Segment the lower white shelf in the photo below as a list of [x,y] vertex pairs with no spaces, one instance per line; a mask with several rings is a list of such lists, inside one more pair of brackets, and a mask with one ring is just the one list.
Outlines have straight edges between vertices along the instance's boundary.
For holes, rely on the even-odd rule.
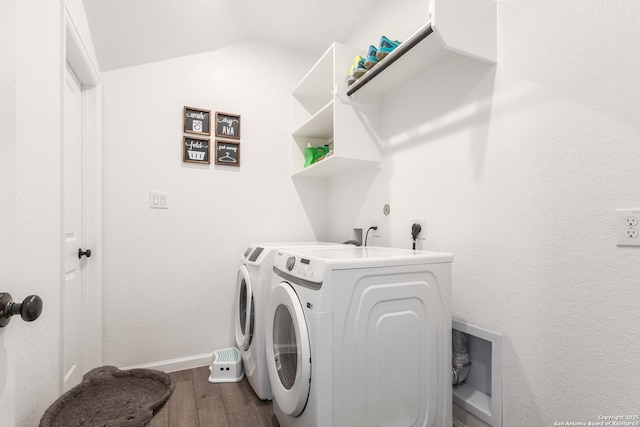
[[312,165],[292,173],[291,176],[295,178],[303,177],[307,178],[326,178],[338,175],[344,173],[369,165],[378,165],[380,162],[367,160],[342,157],[334,155]]

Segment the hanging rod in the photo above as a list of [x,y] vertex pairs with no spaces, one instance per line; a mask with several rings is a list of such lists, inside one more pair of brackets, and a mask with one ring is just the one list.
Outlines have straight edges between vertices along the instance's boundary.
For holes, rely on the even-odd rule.
[[401,44],[376,65],[370,69],[360,78],[347,89],[347,96],[350,96],[355,93],[363,87],[391,65],[423,40],[433,32],[431,24],[430,23],[423,28],[423,29],[416,33],[408,40]]

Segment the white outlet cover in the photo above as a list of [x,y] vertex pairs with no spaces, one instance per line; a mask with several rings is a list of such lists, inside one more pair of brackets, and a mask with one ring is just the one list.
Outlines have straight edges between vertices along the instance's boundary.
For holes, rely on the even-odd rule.
[[640,246],[640,208],[630,208],[626,209],[616,209],[616,238],[617,246]]
[[377,220],[373,219],[372,219],[367,223],[369,224],[367,228],[368,230],[368,227],[376,227],[376,230],[371,229],[370,233],[370,237],[380,237],[381,235],[380,225]]

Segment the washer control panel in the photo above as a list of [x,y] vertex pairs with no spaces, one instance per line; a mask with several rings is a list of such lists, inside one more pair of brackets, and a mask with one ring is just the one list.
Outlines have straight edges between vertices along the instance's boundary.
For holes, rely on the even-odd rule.
[[246,248],[242,255],[242,258],[245,259],[248,257],[251,252],[252,252],[253,248],[249,246],[249,247]]
[[262,253],[264,249],[265,248],[260,247],[256,247],[252,252],[247,261],[256,262]]
[[264,251],[263,247],[256,246],[256,247],[249,246],[243,253],[241,257],[242,261],[248,264],[261,264],[265,257],[260,257]]
[[302,257],[297,255],[278,252],[276,255],[274,262],[274,267],[294,277],[316,283],[322,283],[324,271],[324,263],[319,260]]

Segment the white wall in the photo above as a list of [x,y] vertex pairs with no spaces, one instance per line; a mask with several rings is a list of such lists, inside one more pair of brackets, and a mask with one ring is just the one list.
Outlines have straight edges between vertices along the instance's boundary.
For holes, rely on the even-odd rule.
[[[326,235],[326,193],[320,190],[318,200],[302,202],[288,174],[289,93],[316,59],[298,52],[283,50],[267,43],[247,41],[210,52],[104,73],[104,363],[122,366],[135,366],[212,353],[216,349],[234,345],[232,316],[236,277],[241,251],[252,241],[325,239]],[[184,105],[200,108],[241,115],[241,164],[240,168],[182,162],[182,115]],[[168,191],[169,210],[149,209],[150,190]]]
[[[635,361],[640,353],[640,312],[636,304],[640,299],[640,248],[622,248],[615,245],[614,208],[639,206],[640,158],[638,139],[640,128],[640,26],[640,6],[636,2],[560,1],[502,1],[498,2],[498,65],[492,68],[458,56],[446,59],[386,100],[384,111],[384,158],[381,170],[358,172],[331,182],[329,198],[329,238],[348,232],[353,223],[377,220],[382,235],[371,243],[408,248],[410,219],[427,218],[425,249],[453,252],[453,316],[458,319],[504,335],[504,426],[552,426],[554,421],[597,421],[598,415],[638,413],[640,367]],[[363,28],[348,42],[365,49],[371,37]],[[391,204],[391,216],[382,217],[382,204]],[[425,6],[415,1],[415,13]]]

